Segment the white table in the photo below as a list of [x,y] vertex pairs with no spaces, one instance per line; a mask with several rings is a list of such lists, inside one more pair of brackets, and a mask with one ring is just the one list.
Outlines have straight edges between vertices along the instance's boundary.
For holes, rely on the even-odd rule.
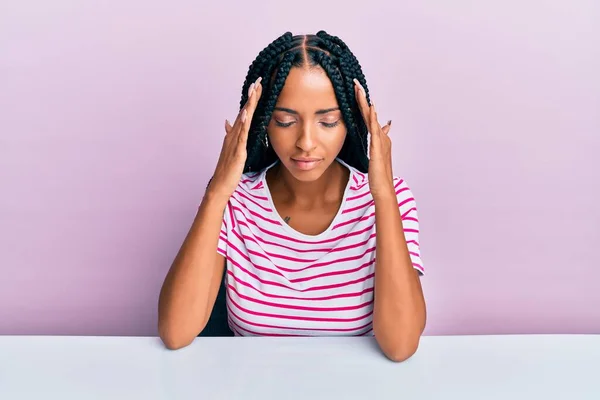
[[418,352],[404,363],[389,362],[380,352],[373,338],[199,338],[190,346],[177,351],[166,350],[158,338],[126,337],[80,337],[0,336],[0,400],[37,399],[91,400],[96,399],[201,399],[208,400],[231,399],[359,399],[364,400],[397,399],[453,399],[462,400],[517,399],[537,400],[560,399],[600,399],[600,335],[516,335],[512,336],[469,336],[423,337]]

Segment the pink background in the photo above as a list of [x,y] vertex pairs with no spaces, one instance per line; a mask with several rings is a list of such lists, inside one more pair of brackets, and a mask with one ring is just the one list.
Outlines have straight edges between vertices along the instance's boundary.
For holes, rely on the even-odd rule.
[[360,59],[382,119],[393,119],[394,173],[405,178],[415,193],[420,210],[422,253],[428,275],[422,279],[428,303],[427,334],[544,333],[600,332],[600,153],[600,24],[598,1],[395,1],[341,2],[221,1],[216,2],[123,0],[108,2],[5,0],[0,7],[0,334],[156,335],[157,297],[162,280],[187,231],[217,159],[225,118],[235,118],[241,85],[249,64],[266,44],[283,32],[312,33],[322,28],[342,37]]

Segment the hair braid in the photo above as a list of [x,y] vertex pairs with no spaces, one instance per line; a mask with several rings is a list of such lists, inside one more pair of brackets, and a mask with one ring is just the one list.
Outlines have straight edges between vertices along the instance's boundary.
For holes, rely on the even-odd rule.
[[322,30],[315,34],[325,42],[329,42],[334,44],[338,46],[347,56],[345,61],[348,62],[350,70],[352,71],[352,76],[354,76],[364,88],[367,96],[367,100],[370,105],[370,97],[365,77],[363,73],[362,68],[358,60],[343,40],[336,36],[328,34],[326,31]]
[[366,153],[368,147],[367,128],[358,107],[354,93],[354,77],[358,80],[365,89],[367,96],[367,102],[370,103],[367,85],[357,60],[345,44],[341,39],[329,35],[324,31],[320,31],[318,34],[323,43],[323,48],[328,51],[337,56],[339,60],[340,70],[345,78],[345,83],[347,92],[351,98],[351,102],[355,113],[355,118],[357,122],[357,129],[360,139],[360,143]]
[[354,85],[353,80],[354,74],[347,56],[347,52],[345,52],[343,48],[327,37],[323,36],[319,38],[321,38],[323,44],[322,48],[337,57],[340,65],[340,70],[345,78],[346,89],[348,93],[353,93],[354,89]]
[[[366,155],[368,149],[368,129],[360,112],[359,107],[356,101],[354,89],[354,78],[356,78],[365,90],[368,104],[370,102],[370,98],[367,84],[358,60],[343,41],[337,37],[329,35],[324,31],[320,31],[316,34],[321,39],[323,48],[333,54],[337,56],[341,72],[345,79],[346,90],[351,99],[352,107],[357,125],[356,129],[358,137],[358,143]],[[345,148],[341,153],[345,153]]]
[[275,106],[280,93],[283,88],[286,79],[293,65],[293,61],[296,56],[293,52],[288,52],[283,55],[282,60],[279,64],[274,78],[271,85],[269,96],[265,99],[261,115],[256,120],[254,129],[252,129],[255,140],[253,140],[248,148],[248,155],[245,170],[247,172],[253,170],[260,169],[263,160],[259,157],[255,157],[259,154],[259,150],[263,145],[263,141],[266,137],[267,133],[267,129]]
[[[242,96],[240,102],[240,109],[245,105],[248,99],[248,87],[259,78],[264,70],[265,64],[271,63],[280,55],[291,47],[293,36],[291,32],[286,32],[272,42],[260,52],[250,66],[242,88]],[[264,81],[267,77],[263,76]]]
[[363,152],[348,151],[356,146],[362,147],[362,137],[367,135],[362,134],[361,129],[357,126],[355,113],[352,111],[357,109],[353,86],[348,87],[344,82],[344,78],[339,69],[336,67],[332,58],[323,52],[319,52],[315,56],[315,61],[320,64],[327,74],[333,85],[336,96],[347,130],[347,139],[340,153],[340,157],[350,164],[359,166],[359,170],[368,171],[368,160],[366,156],[366,146]]

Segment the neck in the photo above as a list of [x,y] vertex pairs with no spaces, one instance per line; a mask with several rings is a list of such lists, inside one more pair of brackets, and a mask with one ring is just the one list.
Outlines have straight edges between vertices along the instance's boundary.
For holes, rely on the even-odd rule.
[[310,207],[334,201],[341,201],[349,178],[349,170],[335,160],[317,180],[308,182],[299,181],[280,163],[273,167],[270,172],[269,186],[272,193],[276,192],[286,198],[291,202],[300,206],[305,206]]

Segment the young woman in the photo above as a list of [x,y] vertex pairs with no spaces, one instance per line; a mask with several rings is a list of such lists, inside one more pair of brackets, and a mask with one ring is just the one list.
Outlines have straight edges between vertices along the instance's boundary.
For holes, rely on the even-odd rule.
[[342,39],[321,31],[314,35],[293,36],[289,31],[262,50],[250,67],[242,90],[241,109],[233,125],[226,121],[223,145],[217,165],[190,230],[164,282],[159,301],[159,335],[169,349],[187,346],[206,326],[222,284],[225,290],[228,325],[236,335],[316,336],[321,335],[373,335],[385,355],[395,361],[405,360],[414,354],[425,326],[426,308],[420,281],[423,268],[419,252],[417,207],[407,183],[392,174],[390,122],[381,127],[359,63]]

